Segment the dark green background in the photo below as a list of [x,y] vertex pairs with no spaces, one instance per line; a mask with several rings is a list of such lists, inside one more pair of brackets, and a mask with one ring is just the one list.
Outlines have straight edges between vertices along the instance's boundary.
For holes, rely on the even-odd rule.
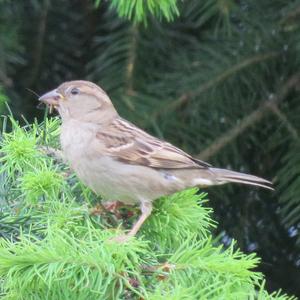
[[221,241],[227,245],[234,238],[245,252],[256,252],[263,259],[259,269],[267,275],[267,287],[270,291],[281,288],[287,293],[300,295],[300,222],[300,116],[299,94],[300,36],[299,31],[300,1],[272,0],[247,0],[243,1],[221,0],[202,1],[194,0],[177,2],[180,15],[170,22],[147,15],[147,26],[122,19],[104,2],[96,9],[92,0],[78,1],[0,1],[0,72],[1,100],[8,96],[11,109],[20,120],[22,115],[31,122],[35,117],[41,119],[45,111],[37,109],[37,97],[26,89],[42,94],[66,80],[84,79],[96,82],[108,92],[121,115],[159,137],[168,140],[194,155],[204,159],[217,166],[255,174],[274,181],[276,190],[272,192],[252,187],[233,185],[208,189],[209,205],[213,206],[219,225],[216,234],[220,234]]

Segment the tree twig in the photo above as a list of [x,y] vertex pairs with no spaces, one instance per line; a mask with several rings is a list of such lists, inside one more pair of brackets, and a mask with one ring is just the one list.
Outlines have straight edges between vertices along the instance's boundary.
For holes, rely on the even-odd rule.
[[4,70],[0,70],[0,81],[1,81],[3,86],[8,87],[12,87],[13,83],[12,79],[7,76],[3,71]]
[[[300,6],[297,7],[292,10],[287,14],[284,16],[283,17],[281,21],[280,22],[281,25],[285,24],[286,25],[289,21],[294,20],[296,25],[297,23],[297,19],[299,19],[300,11]],[[294,27],[297,28],[297,25]],[[289,29],[291,29],[290,27]]]
[[47,155],[53,157],[57,160],[64,163],[66,162],[66,160],[61,150],[46,146],[40,146],[39,149],[41,151]]
[[231,76],[235,74],[243,69],[248,67],[251,65],[270,59],[277,57],[281,53],[277,52],[268,52],[270,53],[261,54],[245,59],[237,64],[232,66],[232,67],[227,69],[215,77],[209,80],[193,91],[184,93],[177,99],[156,111],[152,114],[151,119],[156,118],[161,115],[167,111],[174,110],[186,103],[192,98],[198,96],[207,90],[217,85]]
[[297,130],[291,123],[288,119],[286,115],[281,111],[276,103],[269,103],[269,108],[282,122],[285,126],[288,131],[295,140],[297,140],[299,137],[298,131]]
[[281,102],[293,88],[299,86],[300,82],[300,74],[298,73],[289,78],[284,86],[272,100],[263,100],[261,105],[254,111],[250,114],[246,116],[243,120],[234,127],[230,129],[217,139],[210,145],[205,149],[198,154],[197,156],[199,159],[206,160],[214,155],[231,142],[241,134],[247,129],[263,119],[267,113],[271,112],[273,106]]
[[41,13],[39,22],[37,35],[36,40],[36,44],[33,53],[33,59],[31,71],[29,78],[28,76],[27,84],[30,86],[34,83],[39,73],[39,72],[42,56],[44,45],[44,39],[46,31],[46,26],[48,15],[49,4],[49,0],[44,0],[42,13]]
[[138,35],[138,26],[136,25],[132,25],[131,32],[131,43],[130,43],[128,59],[126,69],[126,79],[127,85],[126,90],[126,94],[131,94],[133,90],[133,75],[136,58],[137,45]]

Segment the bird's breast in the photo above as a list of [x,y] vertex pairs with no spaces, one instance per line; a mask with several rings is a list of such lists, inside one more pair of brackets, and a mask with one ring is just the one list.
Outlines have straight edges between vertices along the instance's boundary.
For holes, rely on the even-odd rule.
[[101,140],[95,143],[96,134],[97,130],[84,124],[79,124],[74,121],[70,121],[63,124],[61,131],[61,144],[64,155],[67,159],[70,165],[82,182],[92,189],[96,193],[101,196],[106,200],[118,200],[130,204],[138,203],[141,201],[151,201],[161,196],[169,194],[184,188],[184,184],[182,180],[171,172],[167,172],[145,166],[126,164],[106,154],[102,150]]
[[132,199],[129,199],[130,191],[127,186],[126,192],[122,187],[126,181],[126,178],[122,172],[120,172],[121,166],[109,157],[102,155],[101,148],[98,148],[93,142],[96,137],[96,129],[85,124],[79,124],[75,121],[70,121],[62,125],[60,138],[62,150],[70,166],[75,172],[82,182],[99,195],[103,196],[107,200],[125,200],[127,199],[131,202],[136,202]]
[[89,146],[92,142],[95,130],[87,124],[81,123],[75,120],[70,120],[69,122],[64,122],[61,128],[61,132],[60,139],[62,150],[65,156],[73,169],[76,171],[77,164],[79,164],[83,159],[89,155]]

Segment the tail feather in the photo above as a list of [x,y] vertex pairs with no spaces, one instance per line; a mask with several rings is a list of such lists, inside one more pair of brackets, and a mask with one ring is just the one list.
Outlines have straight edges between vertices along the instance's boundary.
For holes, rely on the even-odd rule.
[[216,181],[220,184],[228,183],[230,182],[239,183],[251,185],[258,186],[272,190],[275,190],[272,186],[272,182],[271,182],[267,180],[256,176],[238,172],[225,169],[214,168],[210,168],[210,170],[216,177]]

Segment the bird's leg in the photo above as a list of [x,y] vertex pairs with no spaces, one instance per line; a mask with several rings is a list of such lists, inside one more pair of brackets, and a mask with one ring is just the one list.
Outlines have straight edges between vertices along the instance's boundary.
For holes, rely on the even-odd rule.
[[40,146],[39,149],[40,150],[47,155],[52,157],[61,162],[66,163],[67,161],[62,151],[58,149],[47,146]]
[[138,220],[134,225],[128,234],[119,236],[112,238],[112,240],[118,242],[118,243],[122,243],[128,241],[129,238],[135,236],[138,231],[145,221],[150,215],[152,211],[152,206],[151,202],[142,202],[140,208],[142,213]]
[[150,215],[152,211],[152,203],[150,202],[142,202],[140,208],[142,213],[138,220],[134,225],[130,231],[127,235],[130,236],[135,236],[138,231],[145,221]]
[[118,209],[124,206],[124,203],[123,203],[119,201],[107,201],[102,204],[103,206],[106,210],[107,211],[116,215],[117,218],[120,219],[122,218],[120,212],[119,213]]

